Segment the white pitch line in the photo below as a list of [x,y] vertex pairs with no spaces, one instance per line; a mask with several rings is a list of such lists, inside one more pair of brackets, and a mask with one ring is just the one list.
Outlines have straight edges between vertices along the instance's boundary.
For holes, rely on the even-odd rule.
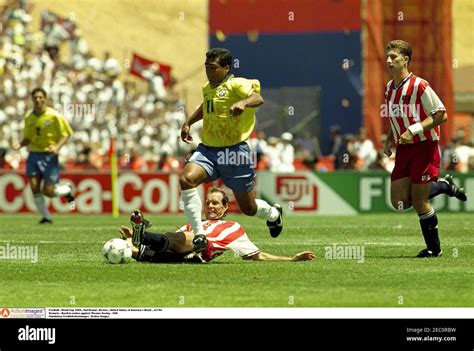
[[89,242],[69,241],[33,241],[35,240],[28,241],[8,240],[0,240],[0,242],[5,243],[27,243],[32,244],[30,243],[49,244],[92,244],[96,243],[101,244],[105,243],[106,240],[102,242]]

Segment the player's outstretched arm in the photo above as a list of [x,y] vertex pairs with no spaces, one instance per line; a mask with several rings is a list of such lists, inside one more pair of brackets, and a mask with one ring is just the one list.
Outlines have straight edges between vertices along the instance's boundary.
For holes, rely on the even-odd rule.
[[315,253],[310,251],[303,251],[305,252],[298,253],[291,257],[281,256],[277,256],[269,254],[270,253],[260,252],[259,254],[252,256],[252,260],[258,261],[262,261],[285,262],[292,262],[312,260],[315,258]]
[[195,112],[190,116],[187,119],[183,124],[181,131],[181,139],[186,143],[191,143],[193,139],[192,138],[189,133],[190,133],[190,127],[195,123],[203,119],[203,116],[202,103]]

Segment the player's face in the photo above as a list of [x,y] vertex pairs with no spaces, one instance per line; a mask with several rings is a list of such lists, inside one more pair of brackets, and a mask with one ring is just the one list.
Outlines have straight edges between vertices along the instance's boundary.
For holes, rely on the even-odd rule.
[[42,111],[44,108],[46,102],[46,98],[42,92],[36,92],[33,96],[34,110],[37,111]]
[[227,66],[221,67],[218,62],[218,58],[216,58],[212,60],[208,58],[205,63],[206,74],[210,84],[213,86],[218,84],[223,81],[229,71],[229,66]]
[[223,217],[228,208],[228,205],[223,205],[223,194],[216,192],[214,192],[207,195],[205,206],[206,216],[209,220],[215,219],[219,219]]
[[387,52],[386,53],[386,61],[388,68],[392,74],[398,72],[400,72],[408,63],[408,56],[403,55],[397,51],[393,49]]

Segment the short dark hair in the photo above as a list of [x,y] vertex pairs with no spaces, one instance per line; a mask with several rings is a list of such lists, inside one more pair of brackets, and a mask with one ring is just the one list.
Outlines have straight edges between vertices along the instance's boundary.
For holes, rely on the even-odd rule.
[[401,54],[407,56],[408,56],[409,59],[408,64],[411,60],[412,52],[412,48],[409,43],[406,42],[402,40],[393,40],[388,43],[386,47],[386,51],[392,50],[392,49],[397,51]]
[[214,186],[216,187],[212,187],[208,192],[208,195],[214,193],[220,193],[222,196],[222,202],[224,206],[228,205],[230,201],[226,192],[218,187]]
[[232,62],[232,57],[231,53],[228,49],[222,48],[211,48],[206,54],[206,58],[208,59],[215,60],[217,57],[217,63],[222,67],[228,65],[230,69]]
[[35,87],[31,93],[31,95],[32,99],[37,92],[41,92],[44,96],[46,99],[47,95],[47,94],[45,90],[41,87],[36,87],[36,89]]

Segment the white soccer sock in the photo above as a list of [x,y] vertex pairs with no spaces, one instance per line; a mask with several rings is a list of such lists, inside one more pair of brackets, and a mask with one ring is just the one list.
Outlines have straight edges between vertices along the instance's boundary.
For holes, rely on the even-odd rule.
[[45,200],[42,194],[40,193],[36,193],[38,194],[34,194],[34,201],[38,210],[44,219],[45,218],[51,221],[51,215],[46,205]]
[[71,192],[71,188],[68,184],[62,183],[63,184],[60,183],[56,184],[55,185],[54,190],[55,196],[63,196],[68,194]]
[[202,212],[202,203],[198,192],[196,188],[191,189],[183,190],[181,192],[181,198],[184,204],[184,211],[189,223],[191,226],[195,235],[200,234],[203,232],[201,216]]
[[274,207],[270,206],[266,201],[260,199],[256,199],[257,207],[256,217],[268,220],[268,221],[273,222],[277,220],[279,215],[279,211]]

